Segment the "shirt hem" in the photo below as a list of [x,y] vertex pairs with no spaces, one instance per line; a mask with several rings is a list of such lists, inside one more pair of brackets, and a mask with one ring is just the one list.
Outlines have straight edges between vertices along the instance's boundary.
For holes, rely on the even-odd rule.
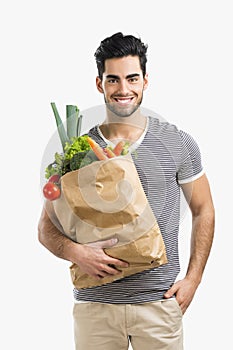
[[204,175],[205,171],[203,169],[201,172],[191,177],[185,179],[179,180],[178,181],[179,184],[184,184],[192,182],[199,178],[203,175]]

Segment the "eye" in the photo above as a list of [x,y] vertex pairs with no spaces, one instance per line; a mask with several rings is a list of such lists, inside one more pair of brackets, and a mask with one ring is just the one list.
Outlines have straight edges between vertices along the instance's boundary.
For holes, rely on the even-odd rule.
[[118,82],[117,79],[111,78],[113,79],[109,79],[108,82],[108,83],[112,84],[116,84]]
[[130,83],[137,83],[139,79],[138,77],[133,77],[128,80]]

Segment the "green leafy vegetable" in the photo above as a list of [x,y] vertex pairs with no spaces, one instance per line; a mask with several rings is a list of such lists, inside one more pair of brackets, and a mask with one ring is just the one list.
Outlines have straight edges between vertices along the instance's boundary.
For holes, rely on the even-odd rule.
[[88,150],[90,151],[85,151],[76,153],[70,160],[70,167],[71,171],[74,170],[76,170],[88,165],[95,161],[99,160],[98,159],[92,150]]
[[129,141],[125,141],[122,152],[121,151],[121,155],[125,155],[129,152],[129,148],[131,144],[130,143]]
[[65,159],[71,159],[73,156],[75,154],[83,151],[90,150],[91,148],[87,140],[88,135],[83,135],[85,136],[73,137],[72,137],[69,143],[66,143],[64,148],[65,152]]
[[76,170],[97,160],[97,158],[91,148],[87,140],[87,135],[76,137],[72,137],[70,141],[65,143],[64,148],[64,153],[60,154],[55,152],[55,158],[53,162],[46,167],[45,171],[45,175],[46,179],[55,174],[57,174],[61,176],[70,171]]

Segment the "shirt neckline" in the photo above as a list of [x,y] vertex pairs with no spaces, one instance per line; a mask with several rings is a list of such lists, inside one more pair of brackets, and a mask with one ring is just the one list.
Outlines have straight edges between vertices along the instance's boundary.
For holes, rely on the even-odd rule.
[[[148,130],[149,126],[149,117],[146,117],[146,125],[144,130],[140,137],[135,142],[131,144],[128,150],[129,152],[130,153],[134,151],[140,146],[144,139]],[[97,131],[99,135],[105,142],[108,146],[114,147],[116,145],[113,142],[105,138],[105,137],[102,133],[99,126],[100,126],[98,123],[97,127]]]

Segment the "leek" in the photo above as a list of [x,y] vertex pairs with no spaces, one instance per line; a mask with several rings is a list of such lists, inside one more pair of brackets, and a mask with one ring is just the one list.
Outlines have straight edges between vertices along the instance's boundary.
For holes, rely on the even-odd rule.
[[73,137],[80,136],[76,133],[78,132],[79,116],[79,110],[77,106],[73,105],[66,105],[66,117],[67,135],[70,140]]
[[65,147],[65,145],[68,141],[69,143],[69,137],[68,137],[64,126],[61,118],[59,114],[55,103],[53,102],[51,102],[51,104],[54,114],[56,122],[58,132],[63,149],[64,151]]
[[82,120],[83,116],[81,114],[78,119],[77,128],[77,136],[79,137],[81,134],[81,128]]

